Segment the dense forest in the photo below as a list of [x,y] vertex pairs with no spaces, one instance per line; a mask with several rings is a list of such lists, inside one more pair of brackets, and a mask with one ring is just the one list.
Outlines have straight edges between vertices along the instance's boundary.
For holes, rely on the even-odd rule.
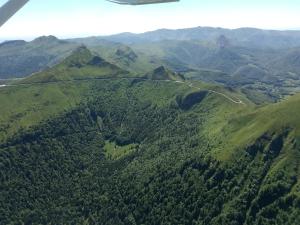
[[291,127],[284,127],[276,131],[266,131],[252,142],[237,149],[229,149],[235,152],[229,159],[223,160],[216,156],[216,149],[225,145],[227,133],[240,121],[233,121],[229,127],[220,132],[222,139],[207,133],[208,120],[219,110],[236,107],[221,97],[204,92],[190,95],[186,89],[181,89],[174,83],[153,82],[134,80],[116,80],[112,81],[92,81],[86,100],[56,116],[47,118],[41,123],[19,131],[0,144],[0,224],[81,224],[128,225],[135,224],[154,225],[161,224],[165,225],[188,224],[200,225],[277,224],[287,224],[296,225],[300,219],[300,202],[298,181],[299,167],[298,161],[278,161],[288,155],[296,159],[300,155],[298,142]]

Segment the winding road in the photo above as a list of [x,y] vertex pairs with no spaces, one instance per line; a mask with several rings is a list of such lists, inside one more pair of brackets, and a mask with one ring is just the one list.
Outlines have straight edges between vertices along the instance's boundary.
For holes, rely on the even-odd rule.
[[[236,104],[239,104],[246,105],[243,101],[237,98],[237,100],[235,100],[227,95],[223,93],[208,89],[207,91],[213,93],[220,95],[224,97],[230,101]],[[191,83],[187,84],[190,86],[188,87],[199,89],[197,90],[201,90],[201,88],[197,87],[196,87]],[[186,82],[181,82],[184,83]]]
[[[202,90],[201,88],[194,86],[194,84],[189,81],[182,81],[174,80],[176,81],[170,80],[155,80],[139,77],[123,77],[119,78],[94,78],[78,79],[62,81],[55,81],[41,82],[27,83],[0,85],[0,88],[9,87],[23,86],[34,85],[42,85],[54,83],[71,82],[77,81],[76,82],[82,81],[99,80],[114,80],[121,79],[132,80],[137,79],[147,81],[151,81],[172,82],[187,85],[191,88],[197,89],[198,90]],[[229,96],[223,93],[214,90],[208,89],[203,90],[208,92],[216,94],[221,96],[225,98],[233,103],[237,104],[246,105],[243,101],[237,98],[236,99],[236,100]]]

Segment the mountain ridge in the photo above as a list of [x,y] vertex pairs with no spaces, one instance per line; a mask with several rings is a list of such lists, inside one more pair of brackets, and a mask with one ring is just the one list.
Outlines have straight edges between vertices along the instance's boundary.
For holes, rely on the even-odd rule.
[[[106,61],[139,76],[148,72],[162,65],[169,69],[182,74],[188,78],[205,81],[242,89],[255,101],[260,104],[261,100],[257,98],[259,96],[268,102],[277,101],[285,96],[296,92],[300,83],[300,76],[298,69],[299,47],[294,47],[299,45],[298,31],[289,31],[263,30],[248,28],[234,29],[234,30],[218,28],[198,27],[199,28],[182,29],[178,31],[165,29],[143,34],[147,38],[142,42],[133,40],[141,37],[124,34],[125,38],[132,39],[134,44],[125,44],[126,40],[119,43],[109,37],[97,37],[61,40],[51,36],[38,38],[32,42],[13,42],[5,44],[0,47],[0,78],[21,77],[35,73],[54,66],[70,54],[74,49],[83,44]],[[269,42],[267,46],[263,41]],[[169,35],[170,31],[174,35]]]
[[[218,36],[223,35],[227,36],[230,39],[234,40],[233,42],[240,46],[248,46],[251,42],[255,44],[256,47],[267,47],[280,48],[289,46],[291,40],[297,43],[291,46],[294,47],[299,46],[299,42],[298,39],[300,35],[300,31],[290,30],[266,30],[255,28],[242,28],[232,29],[209,27],[193,27],[195,28],[171,29],[160,29],[143,33],[124,33],[108,36],[98,36],[101,38],[119,42],[127,44],[133,44],[134,42],[151,41],[174,40],[202,40],[200,41],[210,40],[211,41],[217,39]],[[275,36],[274,44],[269,40],[272,40],[272,36]],[[237,39],[238,36],[243,37]],[[238,39],[242,39],[242,41],[238,41]]]
[[67,57],[60,63],[46,70],[39,73],[34,74],[21,80],[16,82],[16,84],[37,83],[42,83],[62,81],[66,81],[86,79],[107,78],[111,78],[116,77],[120,75],[129,75],[128,71],[123,70],[117,66],[106,61],[100,57],[93,54],[91,52],[87,47],[83,46],[79,46]]

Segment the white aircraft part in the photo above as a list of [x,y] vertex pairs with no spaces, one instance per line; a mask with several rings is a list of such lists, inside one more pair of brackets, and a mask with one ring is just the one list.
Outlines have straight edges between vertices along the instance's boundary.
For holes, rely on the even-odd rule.
[[[0,27],[7,21],[29,1],[30,0],[8,0],[8,2],[3,5],[0,9]],[[136,5],[153,4],[160,3],[177,2],[180,0],[106,0],[108,1],[119,4]]]
[[152,4],[161,3],[177,2],[180,0],[106,0],[108,1],[119,4],[136,5]]
[[19,10],[30,0],[9,0],[8,2],[3,5],[0,9],[0,27],[8,20]]

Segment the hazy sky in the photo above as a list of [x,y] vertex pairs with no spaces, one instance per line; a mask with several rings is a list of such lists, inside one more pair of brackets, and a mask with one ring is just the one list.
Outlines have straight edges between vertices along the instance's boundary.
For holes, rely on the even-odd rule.
[[[103,0],[31,0],[22,10],[0,29],[0,40],[9,39],[29,39],[43,35],[54,35],[60,37],[75,37],[82,36],[103,35],[124,32],[142,32],[162,28],[182,28],[200,26],[209,26],[231,28],[248,27],[252,27],[274,29],[287,29],[300,28],[300,0],[182,0],[178,3],[163,4],[139,6],[127,6],[114,4]],[[0,0],[1,5],[7,0]]]

